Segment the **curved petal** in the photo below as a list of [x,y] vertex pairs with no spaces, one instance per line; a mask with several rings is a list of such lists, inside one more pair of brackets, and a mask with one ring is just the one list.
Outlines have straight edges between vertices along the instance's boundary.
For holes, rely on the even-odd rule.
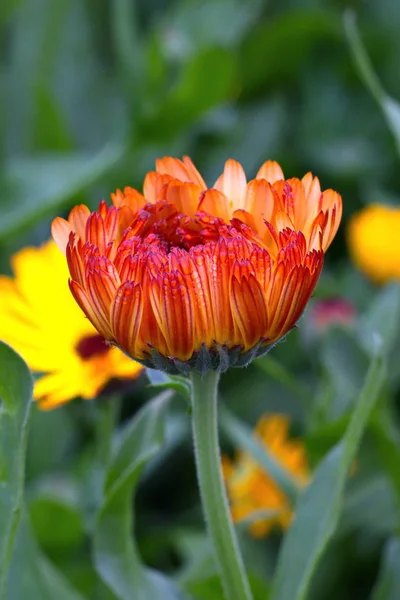
[[145,177],[143,187],[143,191],[145,199],[149,202],[154,203],[165,199],[165,195],[166,187],[174,178],[169,174],[161,174],[155,171],[153,171],[148,173]]
[[264,163],[260,168],[256,175],[256,179],[264,179],[271,184],[275,183],[275,182],[280,180],[284,180],[284,175],[282,170],[280,166],[277,162],[269,160]]
[[244,201],[247,181],[244,170],[241,164],[233,159],[229,159],[225,164],[224,171],[222,175],[217,180],[214,185],[214,187],[225,195],[228,201],[228,205],[231,212],[244,207]]

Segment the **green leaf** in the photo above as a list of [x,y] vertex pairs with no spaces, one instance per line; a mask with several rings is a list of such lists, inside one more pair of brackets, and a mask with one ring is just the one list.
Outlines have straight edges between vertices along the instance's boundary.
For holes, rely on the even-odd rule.
[[18,533],[16,545],[9,576],[6,600],[57,600],[85,600],[82,596],[77,592],[52,563],[41,553],[30,527],[26,517],[23,517]]
[[325,335],[322,350],[322,362],[328,374],[333,391],[333,401],[329,411],[330,418],[336,419],[340,417],[351,407],[361,388],[369,365],[369,357],[360,345],[352,331],[338,326],[332,326]]
[[[240,0],[204,0],[200,3],[190,2],[173,3],[164,17],[161,27],[160,36],[164,40],[163,51],[170,58],[181,61],[203,49],[217,45],[230,48],[235,48],[243,37],[246,32],[253,24],[262,8],[262,0],[254,0],[250,3],[243,4]],[[174,26],[174,43],[168,41],[172,22]],[[225,27],[220,27],[223,22]],[[225,16],[230,15],[228,20]]]
[[113,455],[106,477],[104,496],[96,521],[94,535],[94,556],[96,569],[100,577],[120,600],[175,600],[180,597],[175,587],[168,579],[155,572],[145,568],[140,559],[138,551],[132,537],[133,524],[132,509],[132,496],[136,489],[141,474],[148,461],[162,449],[164,442],[164,424],[170,393],[166,392],[158,396],[143,407],[124,430]]
[[383,398],[375,410],[371,421],[370,428],[373,435],[382,466],[386,473],[391,483],[396,498],[398,514],[398,524],[400,527],[400,471],[399,467],[400,463],[400,435],[394,411],[390,410],[388,398]]
[[294,520],[284,539],[280,554],[272,592],[272,600],[304,600],[307,596],[312,576],[327,545],[334,533],[338,522],[347,476],[356,454],[360,441],[377,398],[384,383],[384,366],[382,357],[377,357],[373,361],[369,369],[364,386],[355,407],[348,427],[342,441],[333,448],[323,460],[315,473],[312,481],[298,502]]
[[400,154],[400,103],[386,93],[374,70],[368,55],[362,42],[357,26],[355,13],[351,10],[346,10],[344,17],[344,24],[346,33],[357,69],[362,80],[380,107],[389,128],[394,138],[399,156]]
[[33,135],[35,151],[49,152],[49,150],[56,151],[70,151],[73,147],[73,141],[72,136],[68,130],[67,121],[63,113],[61,105],[57,102],[52,92],[43,80],[39,80],[36,85],[36,113],[33,121],[35,130]]
[[254,365],[260,369],[270,377],[284,386],[303,403],[308,404],[310,400],[311,393],[302,382],[298,380],[288,368],[274,357],[270,355],[267,355],[254,362]]
[[298,495],[300,489],[293,475],[287,471],[285,467],[277,462],[264,445],[254,436],[253,431],[250,427],[236,418],[225,406],[220,408],[220,424],[225,433],[232,441],[237,446],[250,453],[253,457],[265,470],[269,475],[284,492],[291,503],[294,504]]
[[197,54],[186,64],[182,68],[176,83],[166,97],[164,102],[157,106],[157,113],[144,123],[144,129],[141,133],[142,137],[148,141],[148,136],[153,136],[164,139],[174,137],[198,120],[205,113],[217,105],[230,99],[234,91],[236,76],[236,57],[231,51],[218,47],[212,47]]
[[153,369],[146,368],[146,373],[149,379],[151,387],[160,390],[170,389],[175,391],[181,395],[187,400],[190,401],[191,395],[191,387],[190,382],[185,376],[179,376],[167,375],[166,373]]
[[374,588],[371,595],[371,600],[398,600],[400,597],[400,572],[399,568],[400,562],[400,538],[396,537],[389,540],[387,543],[384,551],[382,564],[377,583]]
[[42,548],[50,553],[59,550],[77,548],[84,540],[84,528],[83,519],[78,504],[78,490],[74,489],[72,482],[52,478],[44,485],[38,489],[30,499],[29,506],[30,519],[34,533]]
[[400,327],[400,285],[397,283],[391,283],[380,291],[374,301],[370,304],[366,313],[361,317],[359,327],[359,336],[365,350],[372,356],[375,354],[377,349],[388,357],[394,347]]
[[[376,476],[372,475],[361,480],[356,476],[351,483],[345,497],[341,516],[339,526],[336,532],[338,539],[343,539],[343,536],[354,535],[355,532],[359,532],[368,531],[368,535],[376,538],[383,539],[392,534],[396,527],[397,521],[397,510],[396,501],[391,487],[387,477],[383,473]],[[379,520],[375,517],[379,513]]]
[[52,214],[57,209],[67,204],[71,197],[94,183],[118,162],[123,155],[124,149],[123,145],[110,144],[94,156],[84,154],[40,156],[33,158],[15,159],[9,162],[3,183],[2,216],[0,223],[0,239],[20,232],[47,215]]
[[25,461],[29,418],[32,394],[32,377],[24,361],[6,344],[0,341],[0,598],[3,597],[17,530],[20,521],[23,502],[24,481],[25,473]]
[[250,94],[262,87],[267,82],[274,82],[275,89],[278,82],[284,82],[298,74],[300,69],[317,43],[331,39],[339,39],[340,33],[340,21],[337,16],[328,10],[323,11],[303,9],[284,10],[272,20],[270,16],[251,30],[251,34],[246,39],[241,50],[241,57],[244,94]]

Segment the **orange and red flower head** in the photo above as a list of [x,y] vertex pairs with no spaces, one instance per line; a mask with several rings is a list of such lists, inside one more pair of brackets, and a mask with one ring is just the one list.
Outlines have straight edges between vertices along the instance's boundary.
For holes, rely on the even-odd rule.
[[109,342],[122,348],[125,353],[149,366],[172,372],[188,372],[192,367],[204,373],[208,369],[226,370],[230,366],[241,366],[262,354],[294,327],[313,291],[321,271],[325,252],[335,235],[341,218],[341,197],[332,190],[321,192],[319,181],[309,173],[302,179],[285,180],[279,164],[271,161],[264,163],[253,180],[247,183],[243,168],[235,160],[229,160],[213,188],[209,189],[189,158],[181,160],[168,157],[156,161],[156,171],[148,173],[144,181],[143,194],[128,187],[111,195],[112,207],[102,201],[94,214],[85,206],[76,206],[66,221],[58,217],[53,223],[53,235],[59,246],[66,254],[71,277],[70,286],[73,296],[94,326]]

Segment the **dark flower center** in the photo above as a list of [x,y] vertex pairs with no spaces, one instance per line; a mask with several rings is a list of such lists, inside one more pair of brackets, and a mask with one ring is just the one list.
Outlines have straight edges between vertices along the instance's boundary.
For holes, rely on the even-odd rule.
[[96,335],[87,336],[81,339],[76,346],[76,350],[79,356],[84,360],[90,359],[92,357],[106,354],[110,348],[106,343],[104,337],[98,334],[94,334]]

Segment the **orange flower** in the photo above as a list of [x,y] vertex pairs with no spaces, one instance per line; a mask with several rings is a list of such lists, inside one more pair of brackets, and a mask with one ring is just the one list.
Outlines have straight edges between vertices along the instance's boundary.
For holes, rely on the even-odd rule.
[[112,207],[102,201],[97,212],[92,213],[83,205],[73,209],[67,221],[58,217],[53,223],[53,235],[59,246],[66,253],[71,277],[70,288],[77,302],[98,331],[110,342],[119,346],[129,355],[147,365],[173,372],[186,372],[193,367],[203,372],[211,368],[225,370],[230,366],[240,366],[266,351],[295,325],[316,285],[323,263],[324,253],[333,239],[341,219],[341,197],[331,189],[321,193],[319,181],[309,173],[302,180],[294,179],[285,180],[278,163],[268,161],[260,168],[255,179],[247,183],[243,168],[235,160],[229,160],[213,188],[209,189],[189,158],[181,160],[168,157],[156,161],[156,171],[147,173],[142,194],[128,187],[111,195]]
[[[275,524],[285,530],[289,525],[293,516],[292,509],[288,500],[284,493],[266,471],[259,466],[248,452],[239,452],[234,463],[227,457],[223,457],[223,472],[231,505],[232,517],[235,523],[246,520],[252,516],[256,517],[249,527],[250,533],[256,537],[266,536]],[[289,474],[293,476],[298,486],[302,487],[308,483],[310,475],[305,449],[301,441],[288,439],[289,420],[285,415],[277,414],[273,415],[264,415],[259,421],[255,430],[255,435],[275,460],[286,469]]]

